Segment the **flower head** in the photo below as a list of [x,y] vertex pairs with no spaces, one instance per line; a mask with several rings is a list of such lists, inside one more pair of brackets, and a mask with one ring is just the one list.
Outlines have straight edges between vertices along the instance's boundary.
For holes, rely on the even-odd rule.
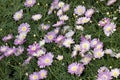
[[42,30],[47,30],[51,27],[49,26],[51,25],[42,23],[40,26]]
[[42,15],[40,14],[34,14],[36,15],[32,15],[32,19],[35,21],[37,21],[41,19],[42,17]]
[[79,64],[76,62],[69,64],[68,68],[68,72],[71,74],[76,74],[79,67]]
[[84,6],[80,5],[78,6],[74,9],[74,13],[78,15],[81,15],[85,13],[86,9]]
[[54,27],[58,27],[63,25],[64,23],[65,25],[64,21],[56,21],[58,22],[52,25]]
[[30,32],[30,25],[27,23],[23,23],[19,25],[21,26],[18,27],[18,32],[21,33],[26,33]]
[[5,52],[6,52],[9,47],[7,46],[0,46],[0,52],[4,53]]
[[89,22],[90,20],[90,18],[86,17],[81,17],[77,19],[76,24],[84,24]]
[[116,25],[114,23],[110,23],[110,24],[105,25],[103,29],[104,29],[104,32],[106,36],[110,36],[115,30],[116,32]]
[[38,43],[34,43],[34,44],[28,46],[28,50],[27,48],[28,54],[32,55],[37,52],[40,48],[39,44]]
[[40,68],[45,68],[43,67],[50,66],[52,64],[54,55],[52,53],[48,53],[44,55],[39,57],[38,64]]
[[94,9],[88,9],[85,14],[86,17],[91,17],[94,13]]
[[6,52],[5,51],[4,56],[8,57],[9,56],[15,53],[16,52],[16,48],[8,48]]
[[12,39],[13,37],[13,35],[12,34],[8,34],[8,35],[3,37],[2,39],[4,42],[8,42],[7,41]]
[[51,31],[52,32],[48,32],[47,35],[45,35],[44,39],[46,43],[48,43],[53,42],[53,41],[56,37],[56,36],[55,32]]
[[15,21],[16,21],[20,20],[23,16],[23,10],[22,9],[18,11],[14,14],[14,16],[13,17]]
[[116,78],[120,75],[120,70],[117,68],[113,69],[112,69],[110,73],[112,74],[110,75]]
[[94,56],[95,58],[99,58],[99,59],[104,56],[104,51],[101,49],[97,49],[99,50],[94,50]]
[[43,70],[45,69],[39,71],[39,79],[45,79],[47,76],[47,70]]
[[64,46],[70,48],[71,44],[75,43],[73,39],[71,38],[66,38],[63,43]]
[[26,0],[24,3],[25,6],[28,7],[32,7],[36,2],[36,0]]
[[103,18],[103,19],[99,21],[99,26],[103,27],[104,26],[107,24],[110,24],[110,19],[108,18]]
[[38,72],[34,72],[34,73],[29,75],[29,80],[39,80],[39,73]]

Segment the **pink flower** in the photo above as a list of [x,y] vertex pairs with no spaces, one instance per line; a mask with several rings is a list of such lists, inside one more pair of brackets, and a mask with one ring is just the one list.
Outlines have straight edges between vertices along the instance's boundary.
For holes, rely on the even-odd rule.
[[88,9],[85,14],[86,17],[91,17],[94,13],[94,9]]
[[13,15],[14,20],[16,21],[20,20],[23,16],[23,10],[22,9],[18,11]]
[[36,2],[36,0],[26,0],[24,4],[26,7],[32,7]]
[[52,64],[54,55],[52,53],[48,53],[44,55],[39,57],[38,62],[39,67],[42,68],[47,67],[45,66],[50,66]]

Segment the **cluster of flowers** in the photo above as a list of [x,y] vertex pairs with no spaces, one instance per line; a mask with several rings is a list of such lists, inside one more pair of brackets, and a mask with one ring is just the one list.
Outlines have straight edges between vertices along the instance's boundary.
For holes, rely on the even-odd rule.
[[[4,58],[4,57],[8,57],[14,54],[16,56],[18,56],[23,53],[24,49],[24,47],[22,46],[14,47],[10,47],[6,44],[7,45],[0,46],[0,60]],[[8,34],[8,35],[3,37],[2,39],[4,42],[8,42],[10,40],[14,38],[12,34]]]
[[[85,68],[85,64],[86,66],[93,58],[97,58],[99,59],[104,56],[105,52],[106,54],[110,54],[110,56],[118,58],[120,57],[120,54],[114,54],[114,52],[110,49],[103,50],[103,43],[97,38],[91,39],[91,35],[81,36],[80,43],[81,44],[75,44],[75,42],[73,38],[72,37],[75,33],[76,32],[71,29],[70,30],[70,26],[63,26],[66,23],[65,22],[70,18],[64,14],[70,9],[70,5],[58,0],[53,0],[53,1],[50,8],[48,12],[48,15],[52,14],[52,13],[56,8],[57,12],[56,15],[57,15],[59,20],[54,24],[51,26],[55,27],[55,29],[47,33],[44,37],[45,38],[38,43],[36,43],[36,42],[31,45],[29,45],[27,50],[28,52],[28,57],[23,64],[23,65],[28,64],[33,57],[36,57],[38,60],[38,64],[39,68],[44,68],[47,66],[48,66],[52,65],[54,56],[53,53],[49,52],[46,51],[46,48],[44,48],[45,43],[49,43],[54,42],[59,46],[63,46],[67,48],[71,48],[71,45],[74,44],[73,53],[72,51],[71,57],[73,57],[77,56],[78,52],[80,54],[82,58],[78,64],[78,62],[74,62],[68,65],[68,72],[71,74],[75,74],[79,76],[82,74]],[[31,29],[29,24],[27,23],[23,23],[18,27],[18,31],[19,35],[17,35],[15,40],[14,41],[14,45],[19,45],[16,49],[15,47],[11,48],[8,46],[2,45],[4,46],[0,46],[0,60],[4,57],[6,56],[7,57],[13,54],[14,54],[17,56],[18,56],[23,53],[24,49],[24,47],[20,46],[26,41],[26,37],[28,33]],[[76,29],[79,30],[83,31],[84,28],[80,25],[82,25],[89,22],[90,21],[92,16],[94,13],[95,12],[93,8],[87,9],[86,8],[86,7],[82,5],[78,5],[74,10],[74,15],[76,15],[78,17],[75,24],[76,25]],[[113,69],[110,71],[105,67],[103,67],[99,69],[98,73],[98,80],[111,80],[112,78],[112,76],[117,78],[118,77],[120,73],[118,69]],[[116,26],[114,23],[111,23],[109,18],[104,18],[100,21],[99,22],[99,26],[103,27],[105,35],[108,36],[110,36],[116,29],[115,30]],[[33,73],[29,75],[29,79],[32,80],[46,79],[48,71],[43,69],[38,72],[33,72]],[[23,18],[23,8],[15,13],[13,17],[15,21],[18,21]],[[27,8],[33,7],[36,2],[36,0],[26,0],[24,4]],[[32,15],[31,19],[35,21],[37,21],[41,19],[43,15],[39,14],[34,14],[36,15]],[[41,30],[47,30],[51,27],[49,26],[51,25],[42,23],[39,28]],[[1,39],[5,42],[12,39],[14,35],[10,34],[6,36]],[[117,0],[109,0],[107,5],[111,5]],[[56,57],[58,60],[62,60],[63,59],[63,55],[59,55]],[[63,27],[62,32],[64,34],[58,34],[60,31],[60,25],[61,27],[62,25]],[[84,17],[80,17],[83,15],[84,15]]]
[[85,6],[79,5],[74,9],[74,14],[77,14],[77,16],[80,16],[84,14],[85,16],[86,17],[81,17],[77,19],[76,24],[84,24],[89,22],[90,20],[90,19],[94,13],[94,9],[91,8],[91,9],[86,10]]
[[103,27],[104,32],[106,36],[109,36],[116,31],[116,27],[115,23],[109,21],[111,20],[108,18],[102,18],[104,19],[100,20],[98,25],[101,27]]
[[30,28],[31,29],[29,24],[27,23],[23,23],[19,25],[21,26],[18,27],[18,31],[19,35],[17,35],[15,41],[14,39],[14,44],[17,45],[22,45],[26,40],[25,39],[27,35],[28,32],[30,32]]
[[97,80],[112,80],[114,78],[118,78],[118,77],[120,74],[120,70],[117,68],[111,69],[111,72],[107,67],[103,66],[102,68],[101,66],[99,70],[98,68],[98,73]]

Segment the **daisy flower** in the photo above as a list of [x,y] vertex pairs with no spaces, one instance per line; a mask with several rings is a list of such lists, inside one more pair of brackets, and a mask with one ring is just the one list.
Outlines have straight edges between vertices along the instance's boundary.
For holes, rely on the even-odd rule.
[[90,18],[86,17],[81,17],[77,19],[76,24],[84,24],[89,22],[90,20]]
[[78,65],[77,73],[74,73],[79,76],[83,73],[84,69],[85,69],[83,64],[79,63],[78,62],[79,67]]
[[75,44],[74,47],[75,52],[76,51],[80,51],[80,45],[79,44]]
[[88,9],[85,13],[86,18],[87,17],[91,17],[94,13],[94,9]]
[[120,74],[120,70],[117,68],[113,69],[112,69],[110,73],[111,75],[112,76],[116,78],[118,78],[118,77]]
[[60,8],[64,7],[65,3],[61,1],[58,3],[58,7]]
[[112,80],[112,78],[110,74],[110,72],[102,72],[98,74],[98,76],[97,80]]
[[65,4],[62,8],[62,11],[65,12],[69,10],[70,9],[70,5],[69,4]]
[[57,12],[57,16],[59,16],[63,15],[63,13],[62,9],[59,9]]
[[29,80],[39,80],[39,73],[38,72],[34,72],[34,73],[29,75]]
[[58,22],[52,25],[54,27],[58,27],[63,25],[64,23],[65,25],[64,21],[56,21]]
[[59,55],[55,58],[60,61],[61,60],[63,60],[63,55]]
[[50,27],[50,25],[48,24],[41,23],[43,24],[40,25],[42,30],[48,30]]
[[92,59],[92,55],[90,54],[88,54],[84,56],[80,61],[85,65],[87,65]]
[[22,9],[18,11],[13,15],[14,20],[16,21],[20,20],[23,16],[23,10]]
[[67,38],[63,41],[63,45],[68,48],[70,48],[71,44],[74,44],[75,43],[73,39],[71,38]]
[[52,65],[54,55],[52,53],[48,53],[44,55],[39,57],[38,62],[38,64],[40,68],[44,68],[44,67]]
[[95,38],[91,40],[90,44],[93,49],[99,42],[99,39]]
[[24,49],[24,47],[20,46],[16,49],[16,52],[14,54],[17,56],[21,55],[23,53]]
[[64,42],[62,41],[66,38],[62,35],[57,36],[54,40],[56,44],[57,42],[58,44],[62,42]]
[[21,45],[27,40],[23,40],[18,38],[19,39],[15,39],[14,42],[15,45]]
[[13,37],[13,35],[12,34],[8,34],[8,35],[3,37],[2,39],[4,42],[8,42],[7,41],[12,39]]
[[36,15],[32,15],[32,19],[35,21],[37,21],[41,19],[42,17],[42,15],[40,14],[34,14]]
[[66,33],[65,36],[65,37],[69,37],[68,38],[73,36],[75,32],[72,30],[68,30],[70,31]]
[[103,47],[103,42],[99,42],[95,45],[94,49],[102,49]]
[[9,47],[7,46],[0,46],[0,52],[4,53],[5,51],[6,53],[7,49],[9,49]]
[[40,47],[45,45],[45,40],[44,39],[40,41],[39,42]]
[[109,6],[115,3],[117,0],[108,0],[107,5]]
[[59,19],[62,21],[66,21],[70,18],[66,15],[62,15],[58,17],[60,18]]
[[45,69],[41,70],[40,70],[38,74],[39,74],[39,79],[45,79],[47,76],[47,70],[43,70]]
[[33,6],[36,2],[36,0],[26,0],[24,3],[25,6],[28,7],[33,7]]
[[9,56],[15,53],[16,52],[16,48],[8,48],[6,52],[5,51],[4,56],[8,57]]
[[72,57],[76,57],[78,52],[79,51],[73,50],[71,56]]
[[99,58],[99,59],[104,56],[104,51],[101,49],[97,49],[99,50],[94,50],[93,54],[94,52],[93,56],[94,55],[95,58]]
[[32,55],[38,51],[39,49],[40,51],[40,47],[38,43],[34,43],[34,44],[28,46],[28,50],[27,48],[28,54]]
[[50,43],[54,41],[53,40],[57,37],[56,36],[55,32],[51,31],[52,32],[48,32],[47,35],[45,35],[44,39],[46,43]]
[[81,15],[85,13],[86,9],[84,6],[80,5],[78,6],[74,9],[74,13],[78,15]]
[[45,54],[46,53],[46,49],[44,48],[41,49],[37,51],[37,52],[32,55],[38,57],[39,57]]
[[80,25],[76,25],[75,29],[76,28],[78,30],[84,31],[84,27]]
[[115,30],[116,32],[116,25],[114,23],[110,23],[110,24],[105,25],[103,29],[104,29],[104,32],[106,36],[110,36]]
[[108,18],[102,18],[104,19],[100,20],[98,25],[102,27],[106,25],[106,24],[110,24],[110,19]]
[[112,54],[114,52],[110,49],[106,49],[105,51],[104,49],[105,54]]
[[68,68],[68,72],[71,74],[77,74],[79,66],[80,65],[76,62],[69,64]]
[[80,43],[80,51],[83,53],[87,51],[89,51],[90,47],[90,42],[87,40],[82,40]]
[[18,27],[18,32],[21,33],[23,32],[26,33],[30,32],[30,25],[27,23],[23,23],[19,25],[21,26]]
[[58,34],[60,30],[60,28],[56,28],[52,31],[56,33],[54,34]]

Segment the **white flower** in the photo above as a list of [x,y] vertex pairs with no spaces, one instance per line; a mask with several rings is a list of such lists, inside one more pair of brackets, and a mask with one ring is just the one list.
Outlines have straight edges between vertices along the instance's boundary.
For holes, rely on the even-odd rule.
[[76,51],[80,51],[80,45],[79,44],[75,44],[74,49]]
[[120,70],[117,68],[113,69],[112,68],[111,72],[110,72],[113,77],[117,78],[120,74]]
[[45,40],[44,39],[40,41],[39,42],[40,47],[45,45]]
[[75,50],[73,51],[72,52],[71,57],[75,57],[77,55],[77,51]]
[[120,58],[120,53],[116,54],[115,56],[117,59]]
[[60,20],[65,21],[69,19],[70,18],[66,15],[63,15],[59,17]]
[[69,32],[65,34],[65,37],[72,37],[73,36],[75,32],[71,30]]
[[63,60],[63,55],[59,55],[55,58],[58,58],[56,59],[60,61],[61,60]]
[[79,30],[83,31],[84,29],[84,27],[80,25],[78,25],[75,27],[78,31]]
[[58,7],[62,8],[65,4],[65,3],[61,1],[58,3]]
[[105,54],[112,54],[114,52],[110,49],[106,49],[105,51],[104,49]]
[[37,20],[41,19],[42,15],[40,14],[36,14],[32,16],[32,19],[35,21],[39,21]]
[[68,38],[64,40],[63,45],[66,47],[70,48],[71,44],[75,43],[73,42],[75,41],[71,38]]

